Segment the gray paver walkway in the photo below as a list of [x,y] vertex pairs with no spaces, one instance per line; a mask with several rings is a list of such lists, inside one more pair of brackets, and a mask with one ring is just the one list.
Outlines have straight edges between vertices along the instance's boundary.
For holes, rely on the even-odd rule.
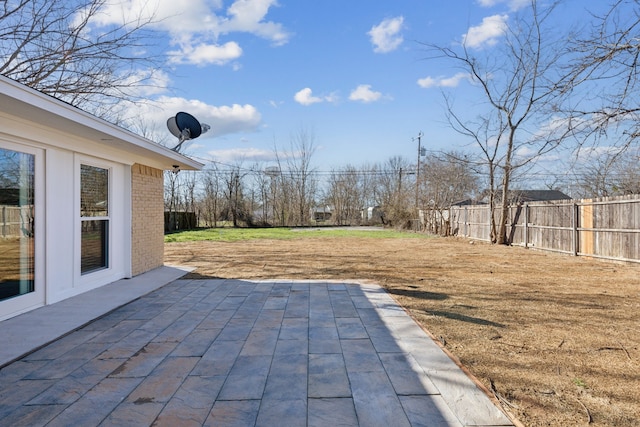
[[371,285],[290,281],[177,280],[117,309],[0,370],[0,426],[131,425],[180,426],[502,426],[513,424],[491,401],[425,333],[380,286]]

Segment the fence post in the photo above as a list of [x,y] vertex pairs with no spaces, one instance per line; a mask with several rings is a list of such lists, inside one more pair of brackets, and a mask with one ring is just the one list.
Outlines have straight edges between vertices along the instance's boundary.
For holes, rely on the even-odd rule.
[[6,237],[6,206],[2,206],[2,237]]
[[465,206],[464,209],[464,228],[465,232],[464,233],[465,237],[468,237],[468,213],[467,206]]
[[[514,219],[515,219],[512,212],[512,205],[508,205],[508,218],[509,232],[508,236],[514,236],[513,233],[513,229],[515,228]],[[510,246],[513,244],[513,238],[507,237]]]
[[528,203],[524,203],[524,227],[523,231],[524,247],[527,248],[528,246],[528,232],[529,212],[529,207]]
[[572,210],[572,247],[573,255],[577,257],[578,251],[578,217],[579,213],[578,204],[574,202]]

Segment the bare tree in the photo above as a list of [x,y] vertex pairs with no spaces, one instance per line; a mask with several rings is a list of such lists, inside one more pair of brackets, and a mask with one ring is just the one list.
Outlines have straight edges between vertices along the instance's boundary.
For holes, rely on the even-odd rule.
[[178,225],[177,218],[177,213],[179,209],[180,201],[180,186],[179,171],[164,171],[164,202],[165,206],[164,208],[168,215],[168,222],[165,226],[166,231],[175,231]]
[[593,155],[576,170],[576,180],[578,184],[575,190],[578,196],[583,198],[604,197],[634,194],[640,194],[640,149],[636,148],[621,154],[616,150],[611,149],[609,153],[596,150],[592,150]]
[[[588,135],[596,142],[604,140],[607,145],[615,147],[621,152],[637,143],[640,133],[640,83],[639,78],[640,36],[640,0],[615,0],[608,11],[600,16],[594,15],[594,22],[587,37],[576,38],[570,46],[574,58],[568,70],[570,78],[564,86],[565,90],[576,98],[568,113],[570,117],[583,122],[589,131]],[[575,96],[575,87],[581,87],[580,97]]]
[[203,178],[202,198],[200,201],[204,221],[207,226],[217,227],[220,216],[220,211],[223,204],[222,185],[221,173],[219,172],[216,164],[212,163],[206,170],[202,172]]
[[0,2],[0,73],[24,84],[102,117],[114,120],[113,111],[119,100],[134,100],[137,94],[131,89],[153,84],[155,73],[161,68],[158,57],[149,53],[141,55],[150,45],[146,30],[151,23],[151,19],[135,18],[129,22],[98,29],[92,27],[108,0],[86,0],[74,1],[52,0],[18,0]]
[[[411,217],[411,200],[414,183],[412,176],[415,176],[415,171],[411,169],[410,162],[406,159],[399,156],[394,156],[378,167],[376,183],[375,188],[376,198],[383,211],[383,222],[387,225],[406,228],[410,226]],[[408,175],[412,172],[414,175]]]
[[239,163],[222,175],[223,185],[223,189],[225,196],[225,206],[223,210],[223,217],[228,220],[232,221],[234,227],[239,227],[243,223],[246,225],[251,225],[253,221],[251,213],[247,206],[245,194],[246,188],[245,179],[250,172],[243,168]]
[[616,173],[614,180],[613,190],[618,194],[625,195],[636,194],[640,194],[640,150],[635,150],[635,153],[629,155],[624,157],[617,157],[617,161],[614,169]]
[[290,193],[294,217],[296,225],[306,225],[309,221],[311,208],[314,203],[317,191],[317,185],[311,165],[311,161],[315,150],[315,136],[313,132],[307,129],[301,128],[298,132],[293,135],[291,139],[290,150],[287,154],[286,159],[286,163],[289,173],[288,175],[282,174],[280,180],[283,191],[287,186]]
[[184,171],[182,178],[183,185],[184,215],[184,228],[191,229],[198,227],[199,223],[199,219],[198,204],[196,203],[197,197],[196,191],[199,185],[199,174],[194,171]]
[[478,177],[470,167],[465,155],[457,152],[447,152],[438,155],[434,154],[426,158],[423,164],[421,174],[424,180],[425,188],[421,195],[426,201],[422,206],[428,206],[429,219],[427,227],[431,232],[446,234],[450,231],[448,225],[447,211],[452,204],[468,199],[473,199],[478,193]]
[[258,206],[256,206],[260,211],[260,215],[259,222],[261,225],[265,225],[269,224],[269,213],[273,210],[270,199],[272,194],[271,189],[271,182],[273,181],[270,177],[267,172],[264,172],[264,166],[257,164],[251,169],[257,172],[253,174],[252,187],[254,193],[258,195]]
[[[479,89],[488,108],[473,120],[464,116],[469,107],[457,110],[447,98],[449,121],[458,132],[471,138],[480,149],[488,170],[491,202],[496,199],[496,189],[501,193],[499,206],[492,204],[492,241],[507,245],[508,196],[514,171],[535,162],[541,156],[557,148],[571,132],[571,125],[554,128],[557,132],[533,131],[552,127],[549,120],[562,92],[558,76],[563,53],[561,41],[551,38],[557,32],[547,24],[555,8],[555,3],[542,10],[534,0],[504,33],[504,41],[496,51],[474,51],[462,43],[460,49],[429,45],[434,54],[433,59],[443,59],[462,69]],[[494,216],[498,208],[499,220],[496,228]],[[497,178],[501,179],[497,186]]]
[[347,166],[333,171],[329,176],[327,193],[325,199],[334,209],[334,213],[333,222],[339,225],[355,225],[360,223],[361,219],[361,211],[365,206],[364,190],[366,185],[363,178],[368,175],[358,170],[352,164]]

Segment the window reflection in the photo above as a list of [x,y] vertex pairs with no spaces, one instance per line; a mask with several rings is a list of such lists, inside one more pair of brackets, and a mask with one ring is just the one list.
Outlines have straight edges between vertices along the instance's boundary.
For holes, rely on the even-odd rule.
[[109,195],[109,169],[86,165],[81,165],[81,184],[80,205],[81,227],[81,275],[108,267],[109,213],[108,205]]
[[0,148],[0,300],[6,299],[26,294],[34,291],[34,191],[35,155]]

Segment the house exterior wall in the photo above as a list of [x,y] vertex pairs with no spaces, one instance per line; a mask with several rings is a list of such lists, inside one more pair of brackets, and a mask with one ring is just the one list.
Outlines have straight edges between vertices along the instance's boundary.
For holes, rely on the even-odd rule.
[[163,170],[139,164],[134,164],[131,169],[132,201],[131,234],[132,256],[131,265],[132,277],[163,265],[164,249],[164,219],[163,215],[164,201]]
[[[0,75],[0,158],[12,175],[5,179],[5,192],[19,188],[31,195],[19,200],[7,199],[6,208],[25,205],[29,207],[28,226],[19,236],[12,236],[18,243],[5,243],[6,257],[0,257],[0,267],[12,266],[0,271],[0,283],[6,283],[4,296],[0,300],[0,321],[44,305],[48,305],[111,283],[123,278],[128,278],[162,265],[163,257],[163,171],[178,167],[184,170],[199,170],[203,165],[178,153],[26,86]],[[107,207],[94,219],[81,209],[83,172],[93,168],[108,176],[108,200],[94,200],[95,205]],[[17,176],[34,185],[15,184]]]
[[[129,276],[130,272],[129,238],[130,210],[130,201],[129,166],[103,157],[95,157],[79,152],[44,145],[46,167],[40,172],[44,173],[46,201],[40,217],[36,211],[36,222],[40,221],[45,228],[45,260],[46,271],[45,280],[42,285],[46,287],[46,304],[54,303]],[[90,165],[108,169],[110,190],[109,205],[109,241],[108,268],[83,275],[80,267],[81,229],[80,206],[80,168],[82,164]]]
[[[0,133],[0,148],[35,155],[35,259],[35,291],[15,298],[0,300],[0,321],[32,309],[57,302],[123,278],[131,276],[131,166],[105,156],[99,157],[87,154],[84,148],[90,141],[81,141],[74,147],[56,147],[52,144],[59,140],[68,142],[72,140],[71,135],[58,135],[45,129],[22,127],[20,137]],[[82,163],[109,169],[110,200],[109,205],[109,267],[89,274],[81,274],[80,267],[81,228],[80,205],[80,171]],[[5,129],[15,123],[0,116],[0,129]],[[162,207],[158,211],[162,216]]]

